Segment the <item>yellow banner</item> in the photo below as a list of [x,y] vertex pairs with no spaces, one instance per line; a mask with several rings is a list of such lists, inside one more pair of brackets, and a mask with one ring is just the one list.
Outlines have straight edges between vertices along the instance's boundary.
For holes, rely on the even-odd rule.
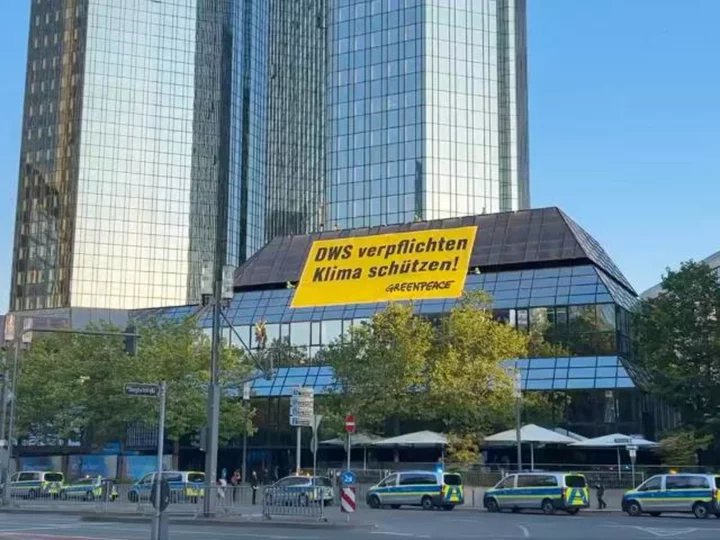
[[450,298],[462,295],[477,228],[473,226],[450,229],[442,229],[315,241],[312,246],[291,304],[293,308],[385,301]]

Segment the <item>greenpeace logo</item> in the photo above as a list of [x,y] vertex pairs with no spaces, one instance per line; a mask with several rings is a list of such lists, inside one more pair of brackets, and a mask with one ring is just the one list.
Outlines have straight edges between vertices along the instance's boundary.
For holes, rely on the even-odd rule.
[[449,289],[456,280],[432,280],[430,281],[404,282],[391,284],[385,289],[387,293],[409,292],[430,291]]

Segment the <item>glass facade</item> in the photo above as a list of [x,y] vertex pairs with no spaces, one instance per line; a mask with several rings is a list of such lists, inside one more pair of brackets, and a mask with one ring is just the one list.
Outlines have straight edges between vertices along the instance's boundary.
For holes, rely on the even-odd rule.
[[321,230],[324,222],[323,214],[325,159],[325,119],[326,115],[325,88],[327,30],[326,17],[326,0],[293,1],[273,0],[270,4],[270,58],[268,138],[266,237],[268,241],[275,237]]
[[98,308],[126,309],[183,303],[197,299],[202,260],[238,264],[264,244],[267,48],[269,13],[267,3],[248,0],[162,0],[48,0],[32,2],[30,37],[11,300],[11,309],[18,311],[76,306]]
[[523,0],[334,0],[329,11],[328,143],[326,224],[348,228],[522,209],[529,205],[528,185],[525,5]]
[[[635,387],[626,367],[630,358],[628,309],[614,297],[602,279],[603,271],[591,265],[473,274],[467,277],[466,290],[484,290],[492,296],[495,317],[523,331],[536,330],[542,333],[547,341],[560,345],[571,354],[563,357],[522,359],[509,363],[521,369],[525,390],[607,389]],[[272,381],[258,381],[254,383],[257,395],[277,395],[288,396],[301,377],[305,384],[315,385],[318,393],[326,391],[331,373],[327,367],[316,365],[314,358],[320,348],[345,335],[350,325],[359,324],[387,306],[385,302],[295,309],[290,308],[292,289],[239,292],[225,314],[233,322],[234,332],[226,327],[221,334],[230,345],[254,347],[252,325],[260,320],[266,320],[269,340],[284,339],[307,352],[307,364],[303,366],[285,366]],[[417,301],[414,305],[417,313],[434,318],[451,309],[457,299]],[[197,312],[197,305],[145,311],[135,314],[174,317],[185,317]],[[200,313],[200,326],[209,328],[211,324],[210,314]]]

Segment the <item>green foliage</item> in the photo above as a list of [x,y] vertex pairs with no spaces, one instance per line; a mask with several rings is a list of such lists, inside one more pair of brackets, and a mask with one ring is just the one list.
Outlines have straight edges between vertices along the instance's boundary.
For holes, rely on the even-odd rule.
[[435,321],[414,315],[412,306],[407,304],[392,304],[363,325],[352,329],[349,336],[331,345],[323,352],[322,360],[334,368],[337,381],[336,393],[326,402],[326,409],[332,411],[355,412],[363,429],[369,432],[395,434],[398,423],[419,421],[436,425],[442,430],[460,433],[476,432],[486,426],[502,411],[510,408],[512,382],[501,366],[501,362],[527,355],[527,337],[508,326],[493,320],[487,295],[474,293],[465,296],[449,314]]
[[701,435],[691,429],[682,429],[665,436],[660,442],[660,453],[663,459],[664,464],[671,466],[697,465],[697,450],[703,451],[708,449],[712,441],[712,435]]
[[461,468],[465,469],[474,464],[479,463],[480,453],[479,439],[477,434],[473,433],[467,434],[450,434],[448,437],[448,445],[446,450],[448,463],[459,466]]
[[662,282],[663,292],[656,298],[642,302],[633,319],[638,348],[638,362],[648,376],[649,390],[680,410],[685,425],[701,429],[708,429],[720,435],[720,319],[720,282],[707,265],[688,262],[682,265],[679,271],[668,271]]
[[[181,321],[163,319],[145,321],[137,327],[140,337],[137,357],[124,354],[123,337],[68,334],[43,334],[22,357],[18,397],[18,427],[20,433],[77,439],[80,434],[86,442],[98,444],[124,438],[127,426],[135,422],[156,422],[157,400],[129,397],[124,394],[124,385],[129,382],[153,382],[166,381],[168,386],[167,401],[166,434],[168,439],[178,441],[185,436],[195,434],[205,422],[209,373],[210,341],[191,318]],[[250,373],[250,363],[246,353],[235,348],[222,347],[219,362],[221,388],[240,392],[242,379]],[[221,401],[221,436],[227,440],[247,431],[252,433],[252,410],[246,412],[240,399],[224,397]],[[122,333],[122,329],[100,324],[94,329]]]

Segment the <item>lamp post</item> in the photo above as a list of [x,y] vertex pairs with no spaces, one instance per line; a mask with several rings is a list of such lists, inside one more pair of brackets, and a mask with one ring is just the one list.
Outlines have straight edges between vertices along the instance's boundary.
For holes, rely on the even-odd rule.
[[210,378],[208,386],[207,417],[207,433],[205,469],[206,491],[207,495],[203,501],[203,511],[206,518],[213,514],[215,499],[212,495],[217,473],[218,463],[220,399],[219,372],[220,321],[221,317],[222,303],[229,303],[233,297],[233,281],[235,267],[228,265],[222,266],[205,260],[202,267],[201,288],[203,304],[211,304],[212,310],[211,354],[210,363]]
[[515,400],[516,426],[517,463],[518,471],[519,473],[522,469],[522,457],[521,434],[522,397],[522,378],[520,370],[516,368],[513,375],[513,396]]

